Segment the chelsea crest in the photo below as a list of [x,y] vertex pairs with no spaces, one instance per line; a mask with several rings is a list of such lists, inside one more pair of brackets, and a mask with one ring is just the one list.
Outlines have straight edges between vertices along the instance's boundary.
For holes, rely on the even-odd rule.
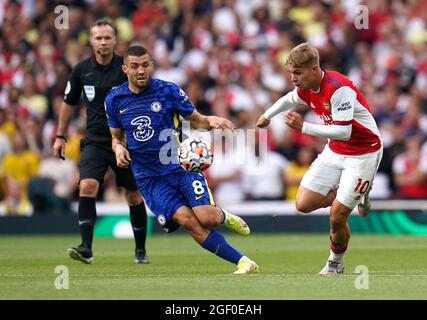
[[162,104],[160,102],[156,101],[152,103],[151,106],[151,110],[154,112],[159,112],[162,108]]

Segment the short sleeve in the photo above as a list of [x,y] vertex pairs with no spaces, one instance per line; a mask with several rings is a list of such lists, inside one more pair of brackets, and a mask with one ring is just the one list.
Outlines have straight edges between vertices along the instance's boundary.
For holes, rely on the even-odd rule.
[[351,88],[347,86],[343,86],[336,90],[333,94],[331,98],[331,107],[332,117],[335,124],[348,124],[353,120],[355,103],[356,103],[357,93]]
[[80,69],[78,64],[73,70],[69,78],[66,86],[64,98],[64,102],[70,105],[77,105],[79,102],[83,86],[82,85],[80,77]]
[[114,103],[114,96],[111,90],[110,92],[106,97],[104,104],[107,120],[108,126],[112,128],[122,128],[122,127],[118,118],[117,113],[117,108],[115,104]]
[[174,107],[177,112],[184,118],[190,115],[195,111],[195,107],[189,99],[185,91],[178,86],[174,84],[171,84],[171,92],[172,98],[174,102]]

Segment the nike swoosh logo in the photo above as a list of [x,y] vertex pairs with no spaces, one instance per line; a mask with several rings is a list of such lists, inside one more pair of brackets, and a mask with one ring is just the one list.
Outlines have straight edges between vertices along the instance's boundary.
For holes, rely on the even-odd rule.
[[220,245],[218,245],[214,253],[215,254],[217,254],[220,248]]
[[204,194],[200,196],[196,196],[195,199],[198,200],[203,197],[204,197]]
[[129,109],[127,107],[126,109],[120,110],[119,109],[119,113],[123,113]]
[[79,221],[79,225],[85,224],[91,222],[91,220],[81,220],[83,221]]

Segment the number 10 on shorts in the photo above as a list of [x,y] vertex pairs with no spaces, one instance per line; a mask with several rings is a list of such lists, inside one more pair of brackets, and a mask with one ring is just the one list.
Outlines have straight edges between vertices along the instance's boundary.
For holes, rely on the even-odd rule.
[[370,181],[368,180],[363,181],[363,179],[359,178],[358,179],[355,189],[354,187],[354,192],[357,192],[361,194],[365,194],[368,189],[370,185]]

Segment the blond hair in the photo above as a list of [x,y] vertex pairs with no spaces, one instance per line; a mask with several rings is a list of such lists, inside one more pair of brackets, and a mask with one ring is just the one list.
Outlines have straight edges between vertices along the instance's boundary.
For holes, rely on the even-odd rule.
[[288,57],[285,62],[285,66],[288,67],[302,68],[309,67],[315,65],[319,66],[319,53],[317,49],[311,46],[307,42],[298,45],[292,49]]

